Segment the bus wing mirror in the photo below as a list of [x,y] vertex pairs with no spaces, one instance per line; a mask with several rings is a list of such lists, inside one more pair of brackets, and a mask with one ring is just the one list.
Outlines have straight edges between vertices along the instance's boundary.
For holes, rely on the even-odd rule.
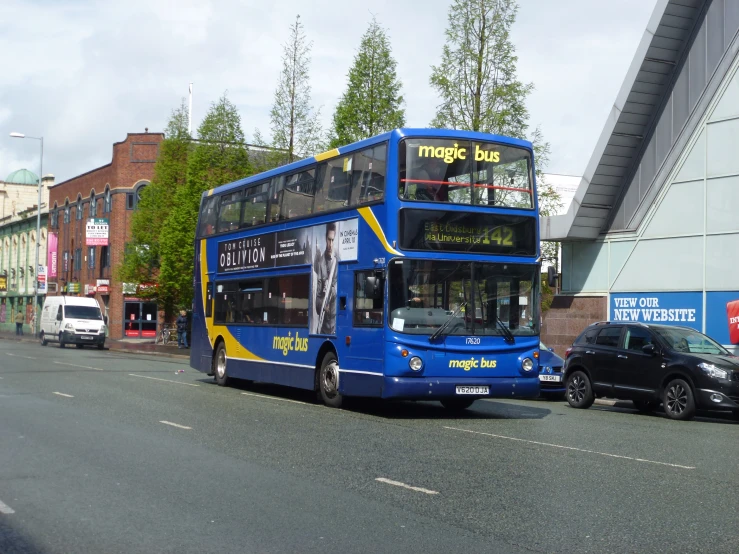
[[381,278],[376,276],[367,276],[365,281],[364,288],[365,297],[373,299],[378,299],[382,297],[382,293]]
[[553,266],[549,266],[547,269],[547,283],[549,287],[553,287],[556,285],[557,279],[557,275],[556,270]]

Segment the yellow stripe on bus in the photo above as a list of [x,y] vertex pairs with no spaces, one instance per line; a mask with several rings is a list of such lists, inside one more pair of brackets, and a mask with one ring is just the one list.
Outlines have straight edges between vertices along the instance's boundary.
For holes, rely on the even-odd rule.
[[206,311],[208,278],[207,255],[206,239],[202,239],[201,244],[200,266],[201,276],[201,281],[203,304],[203,314],[206,325],[208,338],[212,349],[214,347],[215,337],[220,336],[223,338],[228,356],[246,360],[267,361],[253,353],[240,344],[225,325],[215,325],[213,316],[205,317]]
[[318,162],[320,162],[330,158],[338,156],[340,154],[339,149],[335,148],[326,152],[321,153],[314,156],[315,160]]
[[359,213],[370,227],[380,241],[387,252],[397,255],[402,256],[403,254],[394,249],[388,242],[386,238],[383,230],[376,217],[370,207],[357,208]]

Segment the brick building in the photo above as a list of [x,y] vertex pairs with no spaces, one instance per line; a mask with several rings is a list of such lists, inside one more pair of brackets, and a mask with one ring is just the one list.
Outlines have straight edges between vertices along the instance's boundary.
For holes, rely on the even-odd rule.
[[163,133],[129,133],[124,141],[113,144],[113,155],[110,163],[58,184],[50,188],[48,295],[61,294],[95,297],[106,317],[109,336],[113,338],[132,337],[155,337],[157,330],[158,310],[155,302],[146,301],[136,296],[137,285],[125,285],[116,280],[116,269],[123,261],[126,243],[130,240],[132,215],[137,206],[141,190],[151,181]]

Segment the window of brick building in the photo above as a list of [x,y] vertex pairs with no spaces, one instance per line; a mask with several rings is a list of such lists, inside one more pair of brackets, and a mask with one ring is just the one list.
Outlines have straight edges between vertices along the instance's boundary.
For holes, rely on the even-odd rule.
[[83,211],[82,198],[80,194],[79,193],[77,198],[76,213],[76,220],[80,220],[83,219]]

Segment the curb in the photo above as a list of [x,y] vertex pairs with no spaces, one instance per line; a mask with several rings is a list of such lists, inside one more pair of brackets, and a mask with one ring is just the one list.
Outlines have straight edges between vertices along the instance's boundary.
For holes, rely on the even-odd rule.
[[594,404],[598,405],[615,407],[626,408],[633,408],[634,406],[631,401],[611,400],[596,398]]
[[[150,355],[166,357],[185,360],[190,358],[189,354],[185,355],[165,352],[141,350],[122,347],[108,341],[105,350],[142,355]],[[3,340],[11,342],[38,343],[38,338],[31,338],[10,336],[0,335],[0,340]]]

